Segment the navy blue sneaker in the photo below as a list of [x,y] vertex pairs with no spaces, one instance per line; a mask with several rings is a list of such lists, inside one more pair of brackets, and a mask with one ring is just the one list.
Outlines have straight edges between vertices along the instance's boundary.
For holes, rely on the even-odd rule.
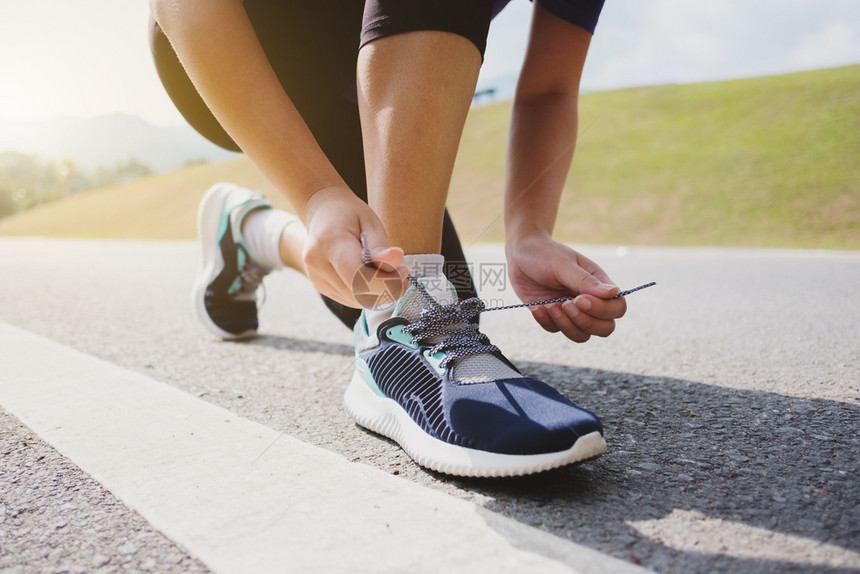
[[474,309],[477,299],[457,303],[455,292],[446,279],[434,278],[413,284],[395,306],[392,317],[381,324],[375,333],[369,333],[364,313],[354,327],[357,369],[345,393],[346,407],[359,425],[396,441],[418,465],[451,475],[485,477],[518,476],[544,471],[596,456],[606,451],[601,422],[594,414],[577,406],[544,382],[522,375],[472,322],[480,310]]
[[201,323],[210,331],[221,338],[233,340],[256,336],[258,325],[256,293],[264,277],[273,269],[253,254],[242,236],[241,227],[246,216],[254,210],[271,208],[271,204],[259,193],[228,183],[219,183],[210,188],[202,200],[198,210],[198,234],[203,250],[203,263],[194,285],[192,293],[192,305]]

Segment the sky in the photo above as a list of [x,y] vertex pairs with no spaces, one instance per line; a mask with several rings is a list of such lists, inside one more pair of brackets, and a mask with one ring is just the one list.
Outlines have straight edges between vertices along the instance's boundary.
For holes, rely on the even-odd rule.
[[[860,62],[860,0],[723,0],[716,2],[681,0],[607,0],[588,57],[582,83],[583,92],[644,85],[718,80],[798,71]],[[160,126],[184,123],[163,91],[152,64],[147,43],[148,2],[144,0],[0,0],[0,120],[40,120],[60,116],[91,117],[118,112],[136,115]],[[480,84],[489,85],[497,78],[514,77],[522,61],[531,7],[529,0],[514,0],[493,23]]]

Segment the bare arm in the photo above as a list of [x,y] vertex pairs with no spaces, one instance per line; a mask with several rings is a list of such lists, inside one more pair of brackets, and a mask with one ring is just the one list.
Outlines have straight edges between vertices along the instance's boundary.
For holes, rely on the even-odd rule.
[[577,137],[579,85],[592,34],[555,17],[536,3],[529,45],[513,105],[508,151],[505,214],[509,271],[514,288],[525,302],[580,294],[573,303],[533,309],[534,318],[548,331],[561,331],[572,340],[585,342],[591,335],[608,336],[614,329],[614,320],[625,313],[624,299],[606,301],[619,291],[600,267],[577,252],[551,239],[565,180],[573,157]]
[[347,187],[328,161],[280,84],[266,57],[240,0],[152,0],[151,7],[154,16],[170,40],[184,67],[206,103],[228,133],[271,182],[286,195],[299,215],[303,217],[307,201],[314,192],[325,187]]
[[240,0],[151,0],[152,13],[173,46],[191,80],[207,105],[224,128],[269,181],[286,196],[308,230],[309,237],[304,255],[309,277],[320,292],[348,305],[358,306],[350,288],[353,275],[362,265],[359,234],[366,231],[375,261],[384,261],[396,269],[402,258],[398,250],[389,249],[382,225],[367,205],[355,196],[326,157],[280,83],[265,54]]
[[509,237],[532,232],[552,233],[564,182],[573,156],[577,133],[579,82],[591,38],[590,33],[555,17],[536,4],[528,50],[514,98],[509,139],[505,221]]

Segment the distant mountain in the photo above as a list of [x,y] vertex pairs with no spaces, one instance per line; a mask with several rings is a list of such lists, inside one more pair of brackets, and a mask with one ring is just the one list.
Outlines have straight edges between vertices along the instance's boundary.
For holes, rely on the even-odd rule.
[[11,151],[35,154],[50,160],[70,159],[84,169],[91,169],[101,166],[108,166],[134,158],[158,172],[170,171],[190,162],[201,160],[212,161],[222,161],[236,155],[212,144],[187,125],[166,127],[153,125],[136,116],[121,114],[112,114],[89,119],[69,117],[43,121],[0,121],[0,152]]
[[[553,234],[560,241],[609,245],[681,245],[860,249],[860,163],[860,132],[857,128],[860,65],[786,75],[708,83],[644,87],[583,95],[579,103],[582,131]],[[174,239],[194,239],[196,211],[201,197],[213,182],[228,181],[263,192],[275,203],[287,208],[287,201],[244,156],[231,161],[201,165],[81,193],[0,219],[0,235]],[[505,239],[502,219],[510,102],[476,106],[467,119],[451,183],[448,207],[464,244]]]

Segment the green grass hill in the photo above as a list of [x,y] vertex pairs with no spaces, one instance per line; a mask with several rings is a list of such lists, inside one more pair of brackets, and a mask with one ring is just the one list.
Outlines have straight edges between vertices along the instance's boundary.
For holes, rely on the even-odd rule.
[[[579,243],[637,245],[696,245],[860,249],[860,65],[791,74],[720,82],[636,88],[582,95],[580,109],[580,137],[555,231],[557,239]],[[211,183],[226,180],[261,189],[281,206],[287,205],[247,160],[241,158],[218,164],[200,165],[87,192],[0,220],[0,235],[182,239],[194,237],[194,215],[199,199]],[[464,243],[503,240],[502,207],[505,151],[510,103],[505,102],[472,109],[464,134],[449,197],[450,209]]]

